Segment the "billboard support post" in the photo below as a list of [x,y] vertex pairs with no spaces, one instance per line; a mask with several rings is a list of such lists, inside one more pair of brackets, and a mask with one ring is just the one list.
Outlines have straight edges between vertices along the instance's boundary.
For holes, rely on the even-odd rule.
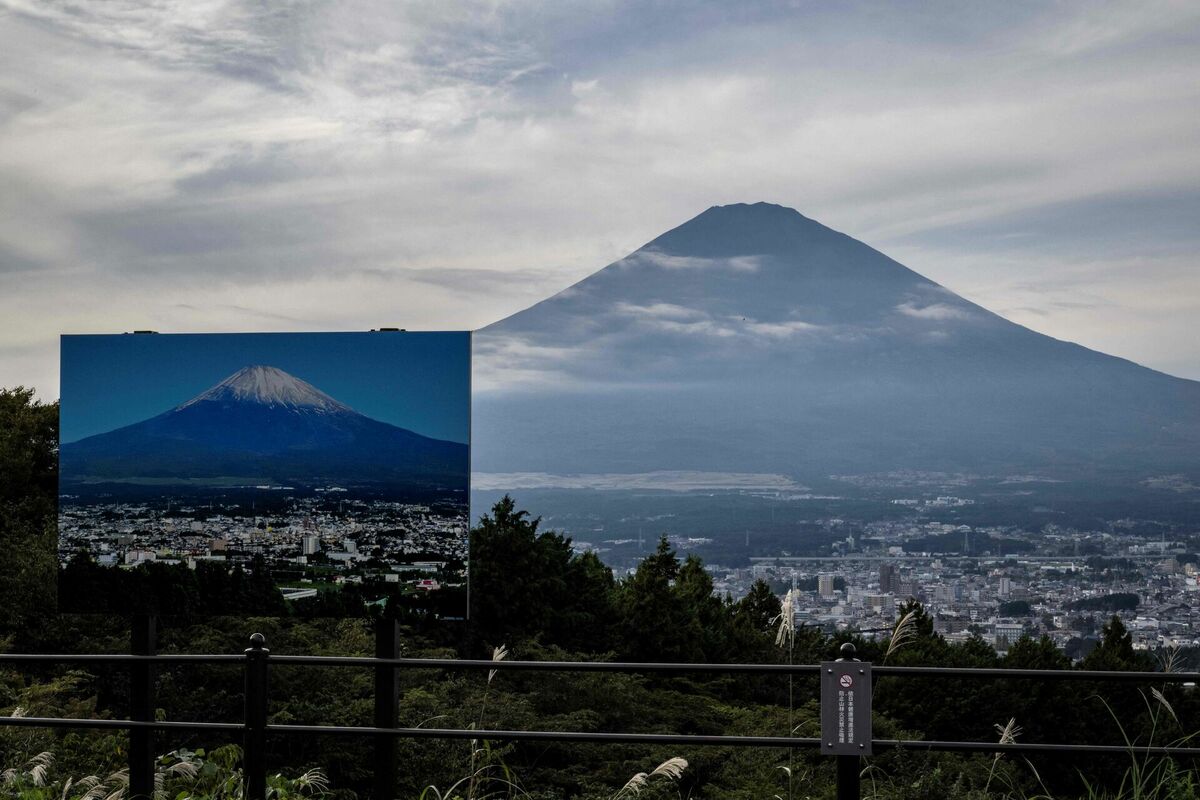
[[[376,728],[395,728],[398,722],[399,678],[397,667],[391,664],[376,666],[374,680],[374,724]],[[374,800],[391,800],[395,795],[394,789],[397,764],[397,743],[391,735],[378,734],[374,742]],[[377,620],[375,626],[375,657],[382,659],[396,659],[400,657],[400,638],[399,621],[385,616]]]
[[243,764],[245,785],[244,796],[250,800],[266,800],[266,729],[268,717],[268,662],[270,651],[265,647],[267,639],[260,633],[253,633],[250,638],[250,647],[245,650],[245,704],[244,723],[245,727]]
[[[155,732],[149,728],[133,728],[129,733],[128,765],[129,769],[129,791],[131,798],[142,800],[153,797],[155,765]],[[153,722],[155,713],[155,673],[153,665],[147,662],[135,662],[130,669],[130,720],[142,722]],[[157,656],[157,617],[150,614],[134,614],[131,620],[131,654],[138,656]]]

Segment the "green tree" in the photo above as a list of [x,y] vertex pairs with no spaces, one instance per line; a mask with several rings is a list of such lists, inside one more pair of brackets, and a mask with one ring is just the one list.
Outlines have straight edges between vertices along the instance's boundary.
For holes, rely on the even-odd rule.
[[758,579],[752,585],[748,594],[734,605],[734,617],[754,630],[768,632],[781,612],[781,604],[779,598],[771,590],[769,585],[763,579]]
[[1049,637],[1044,635],[1035,640],[1024,634],[1011,646],[1002,662],[1002,667],[1014,669],[1070,669],[1071,665],[1070,659],[1059,649]]
[[569,597],[554,618],[556,644],[570,651],[596,653],[610,651],[613,647],[614,599],[615,583],[612,571],[595,553],[586,552],[570,559],[567,568],[567,582]]
[[18,387],[14,389],[0,389],[0,549],[0,605],[6,612],[0,625],[10,630],[25,630],[30,622],[54,606],[56,532],[55,510],[57,493],[58,403],[47,404],[37,401],[32,390]]
[[1152,660],[1147,654],[1134,652],[1132,641],[1132,636],[1118,616],[1114,615],[1102,628],[1102,637],[1099,645],[1084,658],[1081,665],[1084,669],[1126,671],[1149,670],[1153,668]]
[[517,509],[511,497],[505,496],[492,508],[492,514],[483,516],[471,533],[471,618],[475,637],[488,645],[511,644],[524,639],[537,638],[547,644],[559,644],[583,652],[602,652],[610,649],[609,628],[611,616],[612,574],[594,555],[575,556],[570,539],[552,531],[539,533],[540,518],[530,518],[528,512]]
[[[1078,709],[1083,703],[1077,682],[1065,681],[999,681],[987,686],[985,690],[992,698],[997,715],[1017,719],[1029,741],[1078,741],[1086,732],[1081,728]],[[1071,661],[1047,635],[1035,639],[1023,635],[1010,647],[999,666],[1010,669],[1071,670]]]
[[4,478],[0,483],[0,509],[10,513],[19,510],[32,520],[52,514],[57,491],[58,403],[46,404],[36,400],[32,390],[19,387],[15,389],[0,389],[0,473]]
[[681,602],[690,629],[698,628],[698,641],[701,659],[712,662],[724,662],[738,656],[731,650],[732,638],[732,609],[715,595],[713,581],[700,558],[690,554],[680,568],[673,590]]
[[1014,600],[1001,603],[998,608],[998,614],[1001,616],[1030,616],[1032,613],[1032,607],[1029,601],[1025,600]]
[[923,640],[929,640],[935,637],[933,619],[918,600],[910,599],[902,603],[898,612],[898,618],[903,618],[911,614],[911,621],[916,637]]
[[685,662],[701,660],[703,654],[702,633],[698,617],[687,606],[683,596],[674,590],[674,583],[680,572],[681,563],[664,535],[660,540],[655,552],[643,559],[635,573],[619,585],[617,606],[620,629],[620,643],[623,653],[632,660]]
[[556,561],[566,561],[569,555],[553,552],[554,541],[543,541],[538,532],[540,518],[531,519],[526,511],[516,509],[514,500],[507,495],[493,506],[491,517],[485,514],[471,533],[471,620],[487,644],[499,644],[534,635],[544,629],[547,604],[562,592],[556,584],[561,578],[561,570],[553,570]]

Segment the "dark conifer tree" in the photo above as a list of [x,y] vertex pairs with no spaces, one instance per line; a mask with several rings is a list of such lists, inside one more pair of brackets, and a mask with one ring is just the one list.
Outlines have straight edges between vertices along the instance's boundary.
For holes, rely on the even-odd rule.
[[0,389],[0,553],[0,605],[5,611],[0,627],[0,633],[25,631],[33,620],[53,609],[55,602],[56,537],[55,520],[57,489],[58,403],[47,404],[37,401],[32,390],[19,387],[13,389]]

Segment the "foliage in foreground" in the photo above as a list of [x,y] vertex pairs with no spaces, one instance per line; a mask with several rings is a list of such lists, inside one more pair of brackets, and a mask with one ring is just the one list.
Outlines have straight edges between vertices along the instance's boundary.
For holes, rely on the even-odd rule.
[[[154,800],[240,800],[244,795],[243,775],[238,765],[241,759],[240,748],[227,744],[208,753],[203,750],[176,750],[161,756],[155,762]],[[17,800],[126,800],[129,796],[129,774],[126,768],[102,776],[93,774],[81,777],[55,775],[53,752],[44,751],[31,757],[19,766],[9,768],[0,773],[0,795]],[[300,800],[329,794],[328,782],[322,771],[314,768],[294,778],[276,774],[268,777],[267,800]]]

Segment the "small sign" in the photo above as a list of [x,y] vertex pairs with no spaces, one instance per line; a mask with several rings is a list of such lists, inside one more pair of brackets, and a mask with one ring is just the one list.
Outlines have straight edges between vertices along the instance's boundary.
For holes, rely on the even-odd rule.
[[871,664],[867,662],[849,661],[835,661],[821,663],[821,753],[828,755],[872,755],[871,699],[872,691]]

